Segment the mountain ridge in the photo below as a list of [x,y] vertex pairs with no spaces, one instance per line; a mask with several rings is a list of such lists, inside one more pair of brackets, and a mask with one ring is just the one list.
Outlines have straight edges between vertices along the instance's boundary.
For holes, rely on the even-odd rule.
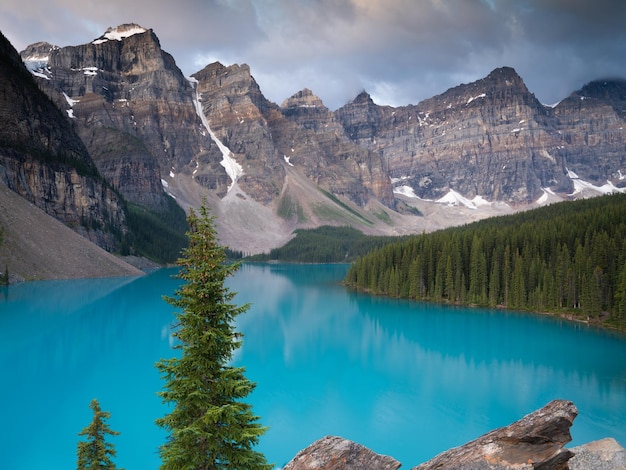
[[20,54],[39,85],[65,113],[91,153],[100,173],[131,201],[158,208],[166,192],[185,209],[198,206],[204,198],[216,213],[218,233],[223,243],[236,250],[252,254],[278,247],[292,237],[294,229],[330,225],[352,225],[366,233],[385,235],[416,233],[563,200],[625,189],[621,174],[626,174],[623,95],[619,81],[606,81],[604,88],[593,81],[552,107],[541,104],[514,69],[501,66],[475,82],[459,85],[419,103],[398,107],[376,105],[365,90],[333,112],[309,89],[300,90],[279,105],[266,100],[248,65],[213,63],[185,78],[172,56],[162,50],[155,32],[132,23],[109,30],[86,45],[59,48],[43,42],[29,46]]

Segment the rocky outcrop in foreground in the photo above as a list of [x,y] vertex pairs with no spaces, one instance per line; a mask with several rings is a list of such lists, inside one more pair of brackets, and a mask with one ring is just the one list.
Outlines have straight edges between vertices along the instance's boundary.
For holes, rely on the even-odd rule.
[[282,470],[330,470],[353,469],[367,469],[396,470],[402,465],[391,457],[378,454],[357,443],[335,436],[326,436],[300,452]]
[[571,441],[570,428],[579,411],[571,401],[555,400],[511,425],[492,431],[462,446],[449,450],[418,466],[414,470],[454,469],[491,470],[526,469],[559,470],[568,469],[568,461],[574,454],[562,446]]
[[[451,449],[412,469],[415,470],[561,470],[611,470],[626,469],[626,451],[613,439],[605,439],[566,450],[563,445],[571,441],[570,428],[578,412],[572,401],[554,400],[542,408],[524,417],[511,425],[494,430],[462,446]],[[391,457],[377,454],[360,445],[340,437],[326,436],[301,451],[285,466],[283,470],[352,470],[397,469],[402,465]]]

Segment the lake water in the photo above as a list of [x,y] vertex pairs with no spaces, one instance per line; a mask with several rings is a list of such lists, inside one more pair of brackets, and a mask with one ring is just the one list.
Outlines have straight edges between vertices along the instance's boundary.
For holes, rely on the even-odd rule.
[[[250,310],[239,318],[238,327],[246,336],[234,360],[258,386],[248,400],[269,429],[258,446],[270,461],[281,467],[300,450],[325,435],[340,435],[395,458],[407,469],[493,429],[510,423],[557,398],[573,400],[580,412],[572,428],[571,446],[610,436],[626,446],[626,337],[547,317],[482,309],[468,309],[373,297],[348,291],[339,284],[346,270],[346,265],[246,265],[227,283],[236,292],[235,303],[252,303]],[[116,464],[128,470],[156,470],[160,462],[157,449],[166,436],[153,422],[167,411],[156,394],[164,384],[153,364],[160,358],[172,356],[170,329],[174,309],[162,300],[162,295],[172,295],[179,282],[171,277],[173,270],[161,270],[144,277],[26,283],[0,289],[0,406],[0,468],[5,470],[74,469],[77,435],[91,420],[90,399],[97,398],[104,410],[111,412],[110,426],[122,434],[109,439],[117,448]]]

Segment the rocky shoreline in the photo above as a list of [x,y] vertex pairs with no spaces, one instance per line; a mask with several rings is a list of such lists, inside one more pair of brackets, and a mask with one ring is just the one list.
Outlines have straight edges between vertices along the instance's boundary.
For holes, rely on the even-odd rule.
[[[509,425],[490,432],[464,445],[451,449],[436,456],[432,459],[413,468],[412,470],[620,470],[626,469],[626,450],[611,437],[569,449],[564,447],[571,439],[570,428],[579,411],[571,401],[555,400]],[[378,454],[359,444],[336,436],[326,436],[299,452],[282,470],[396,470],[403,465],[392,457]]]

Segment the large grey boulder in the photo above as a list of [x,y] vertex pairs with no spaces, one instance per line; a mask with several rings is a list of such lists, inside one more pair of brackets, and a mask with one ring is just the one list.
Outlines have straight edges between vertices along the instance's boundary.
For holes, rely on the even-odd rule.
[[357,443],[335,436],[327,436],[320,439],[301,451],[285,466],[283,470],[396,470],[402,465],[391,457],[378,454]]
[[413,470],[521,470],[525,469],[544,470],[568,470],[568,460],[575,454],[562,446],[571,441],[570,428],[579,411],[571,401],[555,400],[511,425],[494,430],[462,446],[454,448],[440,454],[433,459],[414,468]]
[[613,437],[600,440],[572,448],[571,450],[574,454],[569,463],[570,470],[622,470],[626,469],[626,451]]

